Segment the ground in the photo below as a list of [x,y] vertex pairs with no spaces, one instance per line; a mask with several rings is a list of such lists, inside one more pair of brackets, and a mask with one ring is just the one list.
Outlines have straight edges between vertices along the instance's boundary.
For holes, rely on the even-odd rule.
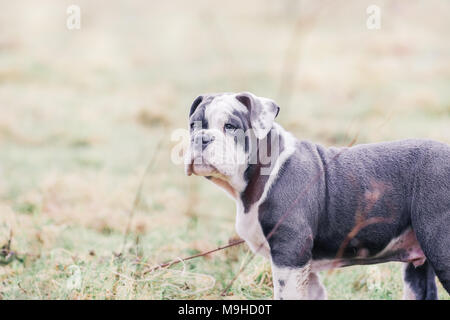
[[[443,0],[397,2],[379,1],[229,1],[214,5],[209,1],[173,1],[169,3],[142,1],[18,1],[1,3],[0,20],[0,248],[0,299],[268,299],[272,297],[270,265],[260,257],[254,258],[237,279],[224,298],[220,294],[251,255],[245,244],[168,268],[145,274],[145,269],[165,261],[187,256],[225,244],[234,236],[235,204],[220,190],[202,178],[185,176],[182,165],[171,162],[171,151],[178,142],[171,139],[173,130],[187,127],[187,113],[194,98],[202,92],[247,91],[275,99],[281,107],[278,122],[298,137],[326,145],[346,145],[355,138],[361,143],[408,138],[430,138],[450,143],[450,4]],[[358,266],[320,273],[331,299],[400,299],[402,295],[401,263],[389,263],[375,266]],[[74,2],[81,7],[81,30],[66,29],[67,7]],[[381,7],[381,29],[370,30],[366,28],[367,8],[371,3]],[[450,298],[439,283],[439,298]]]

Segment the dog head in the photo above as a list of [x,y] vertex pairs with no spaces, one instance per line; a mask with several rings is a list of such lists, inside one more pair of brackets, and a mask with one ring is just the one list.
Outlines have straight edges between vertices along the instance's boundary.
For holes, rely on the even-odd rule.
[[278,114],[279,108],[273,100],[256,96],[250,93],[237,93],[209,94],[201,95],[194,100],[189,113],[190,137],[190,144],[185,161],[187,175],[195,174],[201,176],[214,177],[229,181],[238,178],[243,178],[244,173],[257,153],[259,142],[265,140],[274,125],[274,120]]

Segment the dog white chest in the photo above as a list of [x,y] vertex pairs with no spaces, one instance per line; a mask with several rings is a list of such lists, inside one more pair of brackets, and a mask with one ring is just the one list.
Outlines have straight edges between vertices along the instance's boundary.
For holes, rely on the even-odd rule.
[[269,259],[270,257],[270,248],[265,236],[262,230],[258,217],[258,209],[259,205],[253,205],[251,209],[246,213],[244,213],[244,207],[239,203],[237,204],[236,225],[236,230],[239,236],[246,241],[252,251],[256,253],[260,254]]

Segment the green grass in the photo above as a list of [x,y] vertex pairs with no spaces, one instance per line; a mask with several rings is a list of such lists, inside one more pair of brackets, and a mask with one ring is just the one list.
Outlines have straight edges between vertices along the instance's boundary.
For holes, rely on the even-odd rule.
[[[205,0],[193,6],[181,1],[171,4],[118,1],[108,4],[108,11],[100,3],[79,0],[82,11],[82,30],[66,31],[64,13],[69,2],[38,4],[22,1],[2,6],[0,36],[0,247],[6,244],[12,231],[11,247],[18,259],[0,260],[0,299],[271,299],[272,289],[270,265],[260,257],[255,258],[237,279],[226,297],[219,296],[251,254],[245,244],[145,275],[142,270],[162,262],[208,250],[227,243],[234,235],[235,206],[224,193],[204,179],[184,176],[183,167],[170,162],[170,152],[176,142],[170,140],[171,131],[186,126],[188,108],[197,94],[212,91],[248,91],[277,100],[282,107],[278,121],[298,137],[327,145],[347,145],[357,134],[359,143],[415,137],[430,138],[450,143],[449,42],[442,39],[450,26],[448,4],[444,1],[416,2],[396,8],[385,5],[381,31],[370,32],[365,29],[365,9],[372,1],[337,2],[320,10],[317,20],[294,38],[301,44],[298,58],[293,65],[292,97],[288,98],[286,88],[280,87],[283,63],[295,23],[295,16],[286,11],[284,2],[267,6],[233,1],[218,11]],[[400,299],[402,295],[401,264],[390,263],[376,266],[357,266],[320,273],[330,299]],[[145,178],[140,199],[124,246],[124,235],[135,196],[146,168],[156,152],[155,164]],[[321,9],[321,3],[314,1],[303,1],[307,9]],[[439,286],[439,298],[449,300],[449,295]]]

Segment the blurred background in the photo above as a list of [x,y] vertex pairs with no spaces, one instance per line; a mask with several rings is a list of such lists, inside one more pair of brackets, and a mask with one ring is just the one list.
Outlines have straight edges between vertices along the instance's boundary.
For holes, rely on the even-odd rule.
[[[204,92],[247,91],[276,100],[281,107],[278,122],[298,137],[326,145],[346,145],[356,137],[358,143],[417,137],[450,142],[450,2],[445,0],[411,1],[348,0],[218,1],[50,1],[0,0],[0,299],[217,299],[250,254],[245,244],[163,270],[145,273],[146,268],[161,262],[215,248],[234,237],[235,204],[220,190],[199,177],[185,177],[182,166],[171,163],[171,150],[179,142],[170,140],[174,129],[187,127],[188,108],[196,96]],[[400,299],[402,294],[401,264],[388,264],[347,268],[321,274],[331,299]],[[237,279],[225,299],[272,298],[270,264],[256,257]],[[81,8],[81,29],[72,31],[66,27],[67,7],[74,4]],[[381,29],[369,30],[366,25],[368,5],[378,5],[381,10]],[[450,299],[440,285],[440,299]]]

